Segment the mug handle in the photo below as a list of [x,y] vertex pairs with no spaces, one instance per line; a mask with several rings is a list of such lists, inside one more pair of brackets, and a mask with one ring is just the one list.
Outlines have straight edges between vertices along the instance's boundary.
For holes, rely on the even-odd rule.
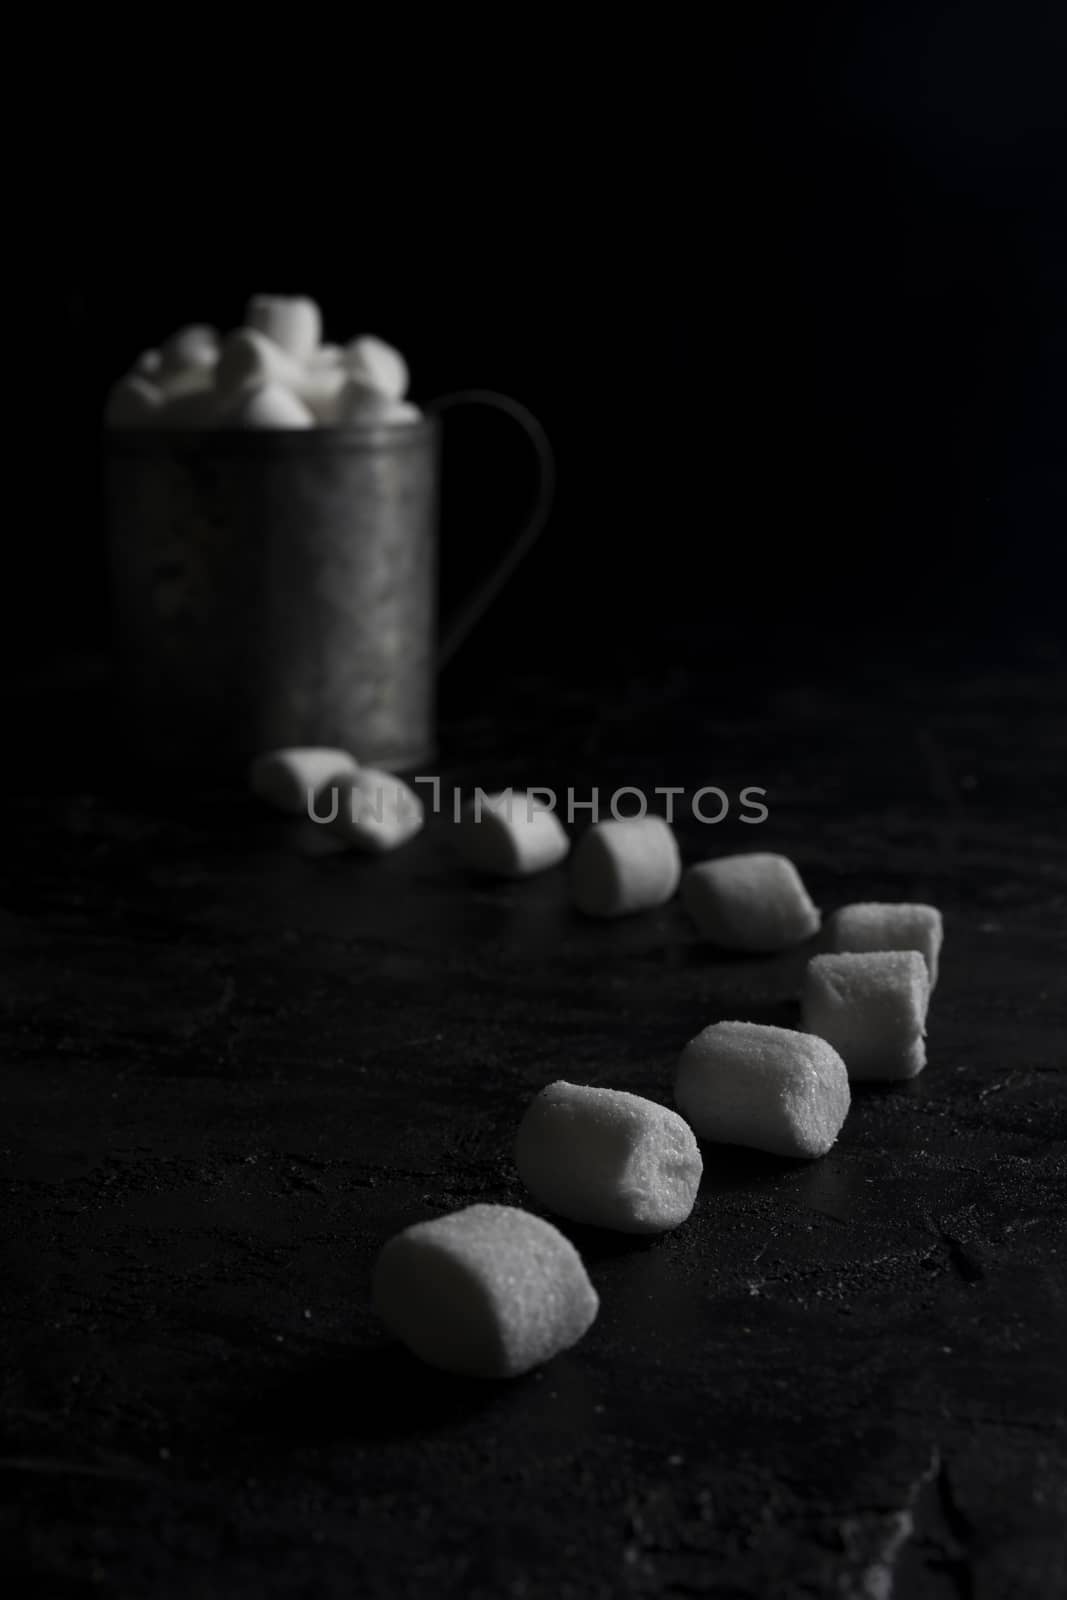
[[438,671],[445,666],[488,610],[543,531],[554,499],[556,475],[554,454],[543,427],[527,408],[509,396],[490,390],[470,389],[448,393],[432,401],[428,408],[431,413],[437,414],[459,406],[476,405],[503,412],[519,425],[533,448],[538,468],[538,481],[533,503],[524,523],[493,569],[460,605],[443,630],[437,653]]

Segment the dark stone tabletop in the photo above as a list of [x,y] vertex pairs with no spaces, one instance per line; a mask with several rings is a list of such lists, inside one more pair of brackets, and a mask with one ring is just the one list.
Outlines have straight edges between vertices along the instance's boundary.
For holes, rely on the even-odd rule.
[[987,668],[958,666],[950,648],[892,672],[853,647],[781,677],[685,665],[549,677],[534,670],[445,699],[440,766],[443,788],[531,783],[608,794],[617,784],[768,789],[765,825],[677,823],[686,858],[757,846],[791,854],[824,909],[854,899],[927,899],[944,909],[947,936],[922,1077],[907,1086],[858,1089],[839,1143],[811,1165],[706,1146],[704,1187],[690,1222],[651,1243],[572,1228],[602,1300],[586,1340],[542,1370],[505,1385],[458,1381],[421,1367],[386,1336],[368,1310],[368,1276],[380,1243],[407,1223],[476,1201],[524,1203],[509,1152],[523,1105],[556,1076],[615,1086],[667,1101],[677,1052],[705,1023],[732,1016],[792,1025],[804,956],[731,959],[701,947],[678,906],[608,926],[584,922],[568,908],[564,872],[505,886],[470,881],[455,863],[444,816],[392,858],[303,858],[286,824],[235,795],[147,785],[117,741],[104,669],[80,662],[5,688],[4,873],[0,894],[4,1227],[0,1527],[9,1594],[575,1600],[651,1595],[1044,1600],[1064,1590],[1067,1489],[1063,1368],[1067,1017],[1067,658],[1051,646]]

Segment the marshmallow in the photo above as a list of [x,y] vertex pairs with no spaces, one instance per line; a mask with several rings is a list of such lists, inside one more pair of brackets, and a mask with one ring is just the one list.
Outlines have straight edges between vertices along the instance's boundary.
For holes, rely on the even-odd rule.
[[897,950],[917,950],[924,956],[928,970],[931,991],[936,985],[943,934],[942,914],[933,906],[916,903],[855,903],[839,908],[827,921],[827,948],[834,953]]
[[915,1077],[925,1066],[924,1032],[929,995],[929,978],[925,960],[917,950],[882,952],[825,954],[814,957],[808,964],[802,993],[803,1025],[805,1030],[826,1040],[844,1059],[850,1079],[901,1079]]
[[245,324],[263,334],[295,361],[301,363],[309,361],[320,345],[322,326],[321,313],[316,303],[309,298],[266,295],[256,295],[249,300],[245,314]]
[[226,426],[254,429],[305,429],[314,426],[314,418],[307,404],[288,388],[278,382],[268,382],[258,386],[251,386],[243,390],[219,411],[219,421]]
[[215,328],[205,325],[190,325],[180,329],[166,341],[161,350],[161,365],[167,377],[188,372],[190,368],[210,374],[219,357],[219,337]]
[[280,810],[295,814],[307,814],[309,801],[329,780],[350,781],[359,771],[358,762],[345,750],[323,747],[288,747],[265,752],[252,760],[248,775],[249,788],[254,795]]
[[314,816],[351,847],[369,853],[380,854],[401,846],[420,831],[423,825],[424,808],[418,795],[398,777],[375,768],[361,767],[355,776],[327,783],[316,798]]
[[678,1227],[692,1212],[702,1172],[702,1160],[694,1135],[680,1116],[657,1103],[623,1091],[559,1082],[542,1089],[527,1109],[517,1135],[515,1157],[520,1176],[532,1195],[547,1208],[574,1221],[642,1235]]
[[151,348],[141,352],[134,361],[131,368],[131,375],[157,379],[162,365],[162,355],[158,349]]
[[340,400],[347,381],[343,368],[335,365],[309,366],[295,381],[293,390],[308,407],[319,424],[331,424],[339,420]]
[[420,1359],[446,1371],[484,1378],[513,1377],[543,1363],[583,1338],[600,1309],[597,1295],[574,1246],[551,1224],[521,1209],[500,1205],[476,1204],[431,1221],[414,1224],[389,1240],[379,1255],[373,1274],[372,1305],[386,1326]]
[[155,384],[140,376],[130,375],[119,380],[110,390],[105,411],[105,423],[112,428],[141,428],[155,425],[160,419],[164,403],[163,393]]
[[418,407],[411,403],[386,397],[359,380],[347,378],[340,390],[336,402],[335,419],[342,424],[357,425],[374,425],[393,422],[409,422],[419,420],[422,414]]
[[243,327],[229,333],[222,344],[214,376],[216,385],[222,395],[236,395],[246,388],[274,382],[296,390],[304,375],[303,368],[272,340],[256,329]]
[[689,868],[681,881],[681,900],[703,937],[726,949],[754,952],[776,952],[809,938],[820,926],[820,915],[809,896],[793,863],[779,854],[754,852],[711,859]]
[[347,371],[353,379],[387,399],[400,401],[405,397],[409,383],[409,374],[406,362],[400,352],[383,341],[373,336],[362,336],[345,346],[344,358]]
[[819,1157],[833,1146],[851,1103],[848,1076],[843,1060],[828,1042],[812,1034],[747,1022],[727,1021],[708,1026],[685,1047],[678,1061],[674,1089],[676,1103],[699,1137],[719,1142],[749,1146],[787,1157]]
[[614,917],[662,905],[674,895],[682,872],[677,842],[669,825],[660,816],[648,815],[640,817],[603,821],[590,828],[578,843],[573,860],[571,885],[574,904],[589,916]]
[[345,357],[344,349],[341,345],[333,343],[321,343],[311,354],[307,359],[306,365],[311,370],[343,366]]
[[554,811],[525,792],[509,790],[471,802],[465,807],[455,836],[459,852],[468,867],[491,876],[515,878],[528,875],[556,866],[568,853],[570,845],[565,831]]

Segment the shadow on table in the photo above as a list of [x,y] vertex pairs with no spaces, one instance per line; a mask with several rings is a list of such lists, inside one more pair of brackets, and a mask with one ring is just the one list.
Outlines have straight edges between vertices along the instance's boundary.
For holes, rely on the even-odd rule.
[[290,1445],[313,1445],[339,1440],[387,1441],[447,1429],[500,1405],[504,1385],[440,1372],[423,1364],[396,1343],[354,1349],[351,1354],[314,1360],[271,1381],[248,1400],[240,1425],[266,1442]]

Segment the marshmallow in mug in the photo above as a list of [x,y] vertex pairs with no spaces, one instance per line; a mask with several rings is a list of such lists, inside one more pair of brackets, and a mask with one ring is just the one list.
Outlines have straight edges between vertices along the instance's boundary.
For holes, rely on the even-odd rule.
[[304,429],[313,427],[315,422],[312,412],[302,399],[283,384],[276,382],[269,382],[243,389],[219,415],[220,424],[234,427],[254,429]]
[[346,378],[337,394],[333,420],[343,425],[376,425],[384,423],[411,422],[419,420],[422,414],[419,408],[410,402],[390,398],[367,386],[360,380]]
[[147,378],[134,373],[121,379],[110,389],[105,410],[105,423],[111,428],[142,428],[158,425],[166,404],[162,390]]
[[571,877],[572,899],[579,910],[589,916],[614,917],[660,906],[674,896],[681,874],[681,858],[673,831],[662,817],[652,815],[599,822],[584,833],[574,852]]
[[545,1087],[528,1107],[518,1131],[514,1155],[520,1176],[534,1198],[551,1210],[576,1222],[637,1234],[651,1234],[675,1228],[690,1216],[702,1175],[702,1159],[692,1130],[678,1113],[633,1093],[560,1081]]
[[382,340],[366,334],[349,343],[344,350],[343,361],[349,376],[357,383],[389,400],[402,401],[410,384],[408,366],[400,352]]
[[511,1378],[543,1363],[581,1340],[596,1318],[600,1303],[576,1249],[551,1223],[516,1207],[477,1203],[447,1215],[406,1228],[387,1242],[374,1265],[372,1307],[385,1324],[420,1360],[447,1371],[482,1378]]
[[320,344],[322,328],[321,313],[316,303],[308,297],[292,297],[260,294],[249,299],[245,314],[245,325],[264,335],[296,363],[301,364],[310,360]]

